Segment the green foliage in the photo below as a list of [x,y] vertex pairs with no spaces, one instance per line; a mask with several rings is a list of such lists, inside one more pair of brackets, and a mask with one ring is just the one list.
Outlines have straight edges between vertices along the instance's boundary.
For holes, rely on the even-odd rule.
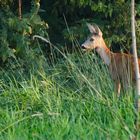
[[[103,32],[106,41],[108,45],[111,49],[120,50],[126,50],[130,49],[131,45],[131,41],[130,8],[130,1],[126,0],[118,0],[114,1],[110,0],[110,2],[105,0],[101,1],[83,0],[76,1],[76,0],[57,0],[48,1],[50,0],[45,1],[45,0],[40,1],[38,0],[34,1],[34,0],[27,2],[23,2],[22,7],[23,11],[22,20],[19,20],[18,16],[18,3],[13,0],[5,0],[0,2],[0,8],[1,6],[0,15],[1,20],[0,23],[0,35],[1,33],[0,42],[0,59],[4,62],[10,57],[16,58],[15,56],[25,57],[30,50],[35,48],[36,51],[38,45],[31,40],[31,36],[35,34],[39,34],[39,35],[47,37],[48,36],[47,31],[48,26],[45,21],[40,18],[41,17],[49,23],[50,27],[48,31],[52,42],[61,44],[62,47],[64,43],[68,44],[64,46],[77,46],[78,42],[80,45],[85,39],[89,33],[89,32],[86,26],[86,22],[95,23],[100,27]],[[137,35],[137,43],[139,47],[140,41],[140,30],[139,32],[140,26],[140,4],[138,1],[136,4],[136,21],[137,29],[136,27]],[[47,48],[47,49],[50,54],[50,48]],[[40,16],[38,15],[40,10]],[[41,3],[41,8],[39,7]]]
[[[53,19],[48,18],[48,22],[52,25],[53,31],[53,35],[50,34],[53,41],[56,36],[55,42],[58,42],[59,39],[56,39],[62,34],[60,34],[63,29],[63,33],[62,35],[65,39],[67,43],[70,43],[76,40],[80,43],[84,42],[83,41],[89,33],[86,26],[85,27],[86,22],[95,23],[100,27],[103,32],[105,38],[109,47],[116,50],[130,50],[131,46],[131,33],[130,4],[131,4],[129,0],[108,0],[110,1],[104,0],[101,1],[97,0],[94,1],[90,0],[56,0],[58,1],[53,1],[51,2],[47,1],[42,2],[47,4],[48,4],[49,7],[41,7],[47,10],[50,6],[51,4],[51,9],[48,10],[48,16],[50,15]],[[140,3],[136,1],[136,18],[138,26],[137,31],[137,41],[139,45],[139,40],[140,36],[139,29],[140,12],[139,7]],[[66,24],[68,24],[68,27],[66,27]],[[55,28],[60,28],[60,30],[59,30]],[[66,18],[66,22],[65,20],[64,18]],[[60,25],[60,27],[57,26]],[[55,35],[58,34],[58,36]]]
[[[0,30],[0,57],[4,63],[9,57],[11,57],[15,58],[16,56],[20,56],[20,57],[25,59],[31,50],[35,50],[38,45],[33,43],[32,38],[32,34],[37,34],[43,36],[47,36],[47,31],[45,30],[49,27],[48,26],[46,22],[42,21],[39,15],[38,14],[37,16],[40,5],[39,6],[39,1],[32,1],[32,5],[30,13],[29,13],[22,15],[22,19],[21,20],[8,8],[6,8],[6,10],[4,5],[0,11],[0,18],[2,19],[0,22],[1,27]],[[8,5],[8,1],[7,3],[3,3]],[[40,50],[39,47],[38,50]]]
[[[101,1],[97,0],[94,1],[90,0],[78,0],[80,1],[74,0],[44,0],[40,1],[38,0],[34,1],[34,0],[27,2],[23,2],[22,7],[23,11],[22,20],[18,20],[18,3],[13,0],[8,0],[10,1],[4,0],[6,1],[0,1],[1,6],[0,15],[1,20],[0,23],[0,35],[1,33],[0,42],[1,42],[0,46],[0,57],[4,63],[9,57],[21,56],[20,57],[25,56],[25,52],[29,51],[39,46],[31,40],[31,36],[35,34],[39,34],[39,35],[47,37],[47,32],[49,32],[49,35],[52,42],[56,44],[59,43],[63,47],[65,42],[66,46],[77,46],[77,44],[81,44],[85,39],[88,36],[89,32],[86,26],[86,22],[95,23],[100,27],[103,32],[104,37],[109,47],[114,50],[126,50],[130,49],[131,45],[131,36],[130,13],[130,1],[126,0],[115,0],[117,1],[110,0],[109,2],[106,0]],[[138,47],[140,43],[140,30],[139,32],[140,26],[140,3],[136,1],[136,5],[137,41]],[[48,26],[45,21],[47,21],[50,26],[49,30],[47,31]],[[46,51],[50,53],[50,48],[48,47]],[[43,20],[39,17],[42,16]],[[56,52],[53,49],[52,52]]]
[[[17,1],[13,0],[0,0],[0,58],[2,62],[6,62],[4,69],[0,68],[0,124],[0,139],[8,139],[12,140],[21,139],[25,140],[28,139],[47,139],[51,140],[68,139],[72,140],[79,139],[89,140],[96,139],[133,139],[136,129],[134,125],[136,112],[134,107],[132,93],[135,92],[132,87],[119,100],[114,93],[113,83],[105,66],[94,54],[83,53],[77,50],[71,51],[77,53],[69,54],[67,49],[69,45],[63,45],[64,43],[69,44],[75,47],[82,43],[85,39],[89,32],[86,26],[86,22],[94,23],[98,24],[104,34],[104,37],[109,45],[113,45],[118,48],[119,46],[128,48],[131,44],[130,17],[130,1],[124,0],[78,0],[41,0],[23,1],[22,19],[18,19],[18,10]],[[39,47],[45,46],[39,41],[32,41],[32,35],[37,34],[46,37],[48,36],[47,31],[48,26],[46,20],[50,27],[48,31],[51,39],[57,45],[48,47],[47,50],[49,54],[49,61],[51,64],[47,62],[48,55],[44,56],[42,51],[46,52],[46,47],[44,50]],[[140,43],[140,3],[136,2],[137,38],[137,42]],[[140,134],[138,131],[138,139],[140,139]]]
[[[104,0],[104,1],[100,2],[102,1],[94,2],[92,1],[88,3],[88,9],[90,14],[87,16],[86,14],[82,15],[84,16],[83,20],[76,21],[75,25],[75,30],[74,32],[73,27],[69,29],[73,30],[72,31],[72,35],[75,37],[79,36],[78,40],[82,40],[84,39],[80,37],[83,32],[87,27],[83,28],[83,24],[87,23],[85,22],[95,23],[100,27],[103,32],[105,38],[106,38],[109,45],[114,44],[123,46],[128,47],[126,46],[125,45],[127,41],[130,47],[130,37],[131,39],[130,32],[131,31],[130,24],[130,2],[122,1],[115,1],[111,3],[108,3],[108,2]],[[84,3],[83,1],[83,5],[80,5],[80,0],[79,2],[80,8],[83,8]],[[81,26],[81,27],[76,25],[80,24]],[[79,31],[77,34],[77,30],[79,29]],[[86,2],[85,6],[87,4]],[[85,36],[84,37],[85,39]]]
[[[133,91],[131,90],[126,92],[128,93],[118,100],[115,95],[113,89],[112,82],[108,75],[105,65],[93,54],[81,54],[81,56],[74,53],[69,55],[62,60],[58,61],[56,65],[50,66],[46,62],[47,69],[45,68],[40,71],[39,69],[35,69],[27,74],[22,72],[22,68],[16,70],[11,67],[5,71],[1,68],[0,73],[0,107],[0,139],[19,140],[17,139],[30,140],[46,139],[53,140],[68,139],[72,140],[79,139],[88,140],[99,139],[130,139],[134,136],[136,129],[134,125],[135,117],[135,112],[132,95]],[[138,133],[138,140],[140,137],[140,133]]]
[[[68,43],[74,47],[82,43],[85,39],[89,32],[86,26],[86,22],[97,23],[103,32],[105,39],[109,45],[113,45],[117,48],[121,46],[128,48],[131,44],[130,15],[130,1],[122,0],[101,0],[103,1],[95,0],[37,0],[29,2],[23,1],[22,19],[18,19],[18,10],[17,1],[13,0],[2,0],[0,4],[0,59],[4,62],[8,61],[5,65],[4,69],[0,68],[0,107],[0,139],[48,139],[52,140],[59,139],[92,139],[132,139],[136,131],[134,124],[135,118],[134,100],[132,94],[134,91],[132,87],[119,99],[115,97],[113,84],[105,65],[93,54],[83,53],[77,50],[71,51],[74,53],[69,55]],[[38,40],[33,41],[31,36],[37,34],[46,37],[48,36],[47,32],[49,32],[51,41],[58,45],[48,47],[47,50],[49,54],[44,57],[43,52],[47,51],[39,48],[45,45]],[[137,37],[137,42],[139,42],[140,28],[140,3],[136,3]],[[50,27],[47,31],[48,26],[46,20]],[[140,133],[138,133],[138,140],[140,136]],[[49,58],[49,64],[46,58]]]

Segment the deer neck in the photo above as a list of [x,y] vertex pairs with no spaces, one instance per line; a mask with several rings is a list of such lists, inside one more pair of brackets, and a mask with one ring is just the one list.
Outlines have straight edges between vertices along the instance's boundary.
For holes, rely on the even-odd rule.
[[107,47],[105,43],[104,44],[104,45],[99,47],[99,45],[96,49],[97,53],[98,53],[106,65],[107,64],[109,66],[111,62],[111,52]]

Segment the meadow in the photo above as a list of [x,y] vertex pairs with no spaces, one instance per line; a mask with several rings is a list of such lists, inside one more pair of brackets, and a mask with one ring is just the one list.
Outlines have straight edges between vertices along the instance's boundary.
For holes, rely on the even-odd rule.
[[[76,53],[64,55],[64,59],[59,59],[51,66],[44,57],[38,69],[34,66],[30,69],[23,69],[23,66],[17,61],[10,67],[0,70],[0,139],[3,140],[101,140],[110,140],[114,139],[127,140],[132,138],[136,132],[135,124],[134,124],[136,112],[134,106],[134,100],[133,96],[134,90],[130,88],[128,91],[119,98],[114,93],[113,81],[111,79],[106,66],[96,54],[92,53],[74,52]],[[140,134],[138,131],[138,138],[140,138]]]
[[[136,129],[135,123],[137,112],[134,105],[135,97],[135,90],[131,87],[125,91],[121,91],[121,95],[119,99],[114,91],[114,86],[107,67],[102,61],[100,57],[94,52],[83,52],[79,47],[87,38],[89,34],[87,23],[93,24],[97,24],[101,30],[108,48],[114,52],[124,52],[130,54],[132,53],[131,18],[131,1],[123,0],[110,1],[106,0],[33,0],[26,1],[18,0],[0,0],[0,88],[0,140],[124,140],[133,139],[136,135],[138,140],[140,139],[140,130]],[[140,42],[140,1],[135,1],[136,31],[138,49],[138,56],[140,56],[139,46]],[[39,39],[32,40],[34,35],[39,35],[51,41],[46,43]]]

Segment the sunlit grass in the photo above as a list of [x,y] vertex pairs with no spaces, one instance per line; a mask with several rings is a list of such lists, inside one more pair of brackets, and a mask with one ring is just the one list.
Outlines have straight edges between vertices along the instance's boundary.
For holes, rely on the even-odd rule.
[[134,123],[135,117],[135,112],[132,95],[132,91],[129,91],[130,94],[125,94],[122,98],[118,99],[114,93],[113,82],[110,77],[107,68],[97,56],[91,53],[73,53],[73,54],[65,56],[64,59],[59,60],[55,65],[49,66],[46,61],[46,67],[42,66],[42,68],[37,70],[33,69],[25,73],[20,70],[1,70],[0,89],[0,139],[9,140],[26,140],[32,139],[37,140],[39,139],[44,140],[48,139],[57,140],[65,139],[74,140],[81,139],[85,140],[102,139],[129,139],[133,137],[135,132],[135,127]]

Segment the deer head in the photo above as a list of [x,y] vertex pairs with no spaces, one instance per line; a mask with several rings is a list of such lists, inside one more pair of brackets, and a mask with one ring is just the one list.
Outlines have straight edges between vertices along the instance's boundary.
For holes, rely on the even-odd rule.
[[91,33],[91,34],[85,42],[81,45],[82,49],[89,50],[95,49],[99,47],[102,47],[104,45],[104,41],[102,37],[102,33],[98,26],[96,25],[92,25],[88,23],[87,24],[88,28]]

